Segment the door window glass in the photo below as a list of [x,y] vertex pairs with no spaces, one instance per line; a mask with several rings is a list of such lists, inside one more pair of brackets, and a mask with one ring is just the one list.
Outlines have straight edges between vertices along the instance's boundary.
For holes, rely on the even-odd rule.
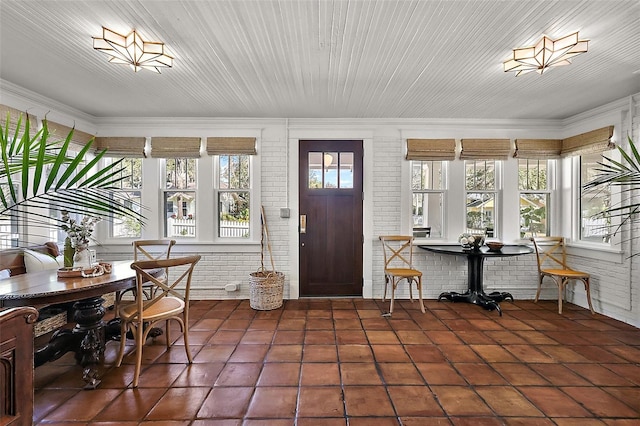
[[313,189],[324,188],[328,188],[353,189],[353,172],[354,156],[353,152],[309,152],[308,157],[308,187]]

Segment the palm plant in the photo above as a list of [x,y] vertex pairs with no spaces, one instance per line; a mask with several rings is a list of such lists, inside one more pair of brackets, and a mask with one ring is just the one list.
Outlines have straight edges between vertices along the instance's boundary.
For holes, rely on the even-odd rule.
[[[603,155],[603,161],[599,163],[601,168],[597,169],[599,174],[591,181],[586,183],[583,187],[586,190],[592,190],[602,188],[605,186],[616,186],[621,188],[622,199],[621,202],[610,206],[596,215],[597,218],[620,218],[619,222],[610,234],[614,235],[619,232],[622,227],[627,224],[631,226],[636,223],[640,223],[640,197],[634,196],[635,192],[640,190],[640,152],[629,135],[628,140],[630,152],[626,152],[622,147],[617,146],[620,153],[625,162],[619,162]],[[635,253],[634,256],[640,253]]]
[[89,161],[84,160],[93,143],[93,139],[88,143],[74,157],[67,153],[73,134],[73,130],[62,140],[55,140],[49,133],[46,120],[34,136],[30,136],[30,124],[28,119],[23,121],[21,115],[18,119],[15,131],[10,131],[10,117],[7,116],[6,124],[0,131],[0,152],[1,156],[0,179],[0,217],[7,219],[17,219],[30,230],[21,243],[28,243],[28,237],[34,235],[33,230],[40,228],[60,227],[62,224],[60,212],[67,211],[72,214],[87,215],[107,220],[118,217],[143,224],[144,218],[140,212],[140,206],[130,202],[124,203],[125,196],[115,190],[119,181],[126,179],[119,160],[96,171],[95,167],[107,150],[100,151]]

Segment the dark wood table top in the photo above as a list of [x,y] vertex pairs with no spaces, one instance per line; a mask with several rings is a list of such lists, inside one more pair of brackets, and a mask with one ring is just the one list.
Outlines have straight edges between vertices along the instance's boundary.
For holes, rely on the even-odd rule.
[[485,246],[481,247],[480,250],[475,250],[463,249],[461,245],[457,244],[452,244],[450,245],[419,245],[420,248],[431,252],[454,255],[467,256],[498,257],[514,256],[533,253],[533,249],[531,247],[523,245],[504,245],[501,250],[495,251],[491,251]]
[[19,275],[0,281],[0,306],[4,307],[17,306],[42,306],[56,303],[69,302],[98,296],[115,291],[123,290],[135,286],[136,272],[130,268],[132,261],[118,261],[113,263],[111,274],[106,274],[96,277],[85,278],[81,277],[67,278],[58,278],[57,269]]

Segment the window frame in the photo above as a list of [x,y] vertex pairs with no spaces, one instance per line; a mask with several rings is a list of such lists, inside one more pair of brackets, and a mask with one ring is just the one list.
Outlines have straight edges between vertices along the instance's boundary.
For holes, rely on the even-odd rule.
[[[170,157],[161,159],[159,167],[161,179],[160,186],[159,212],[161,213],[160,217],[160,228],[159,232],[160,238],[169,238],[179,240],[185,243],[199,241],[201,230],[199,224],[200,221],[198,212],[200,200],[199,184],[201,179],[200,172],[201,167],[200,162],[200,158],[182,157]],[[194,209],[195,213],[194,228],[194,236],[178,235],[169,235],[166,207],[166,194],[170,192],[187,192],[195,194],[195,205]],[[176,160],[178,159],[189,161],[194,159],[195,167],[195,188],[167,188],[167,160]]]
[[[198,187],[196,191],[196,237],[176,237],[182,246],[194,245],[231,246],[252,246],[260,243],[260,210],[261,200],[260,187],[262,179],[260,175],[261,163],[258,155],[250,155],[250,172],[251,178],[250,207],[252,211],[250,222],[250,229],[251,237],[247,239],[239,238],[225,238],[221,239],[217,237],[217,200],[216,189],[213,185],[218,167],[213,155],[203,155],[197,159],[196,183]],[[163,203],[166,168],[165,158],[143,157],[142,162],[142,176],[144,190],[141,191],[141,202],[145,219],[145,225],[142,230],[141,238],[146,239],[166,238],[163,217]],[[106,224],[102,221],[98,224],[96,237],[103,246],[111,245],[116,246],[128,245],[137,238],[112,238],[109,234]]]
[[[547,200],[546,209],[546,236],[552,235],[553,224],[555,223],[555,216],[554,211],[555,206],[554,195],[555,190],[556,162],[558,160],[548,159],[538,159],[527,158],[523,159],[516,159],[518,191],[517,198],[519,216],[518,214],[519,233],[521,240],[528,241],[530,237],[522,236],[522,229],[520,224],[522,219],[520,205],[520,199],[523,194],[544,194]],[[524,190],[520,189],[520,161],[531,161],[546,162],[546,190],[537,189],[533,190],[529,189]]]
[[[582,185],[587,182],[582,182],[583,155],[571,157],[571,161],[572,179],[573,183],[572,188],[573,211],[572,220],[573,227],[572,232],[572,239],[577,245],[588,248],[594,248],[602,250],[614,250],[615,246],[620,244],[621,240],[620,231],[615,235],[611,235],[607,241],[599,241],[583,239],[582,234],[582,200],[584,193]],[[614,186],[610,186],[610,202],[613,204],[619,203],[621,198],[620,189]],[[620,161],[620,156],[616,149],[599,153],[598,155],[605,155],[617,161]],[[616,229],[620,222],[619,217],[611,217],[611,229]]]
[[[23,225],[22,214],[17,215],[11,215],[7,217],[0,215],[0,229],[9,227],[9,232],[0,232],[0,250],[14,248],[19,246],[25,231]],[[20,188],[17,178],[16,180],[17,175],[12,175],[14,191],[19,195],[19,199],[22,199]],[[6,184],[6,192],[11,188]],[[4,243],[8,240],[8,245]]]
[[[257,210],[254,209],[255,204],[252,190],[254,185],[253,183],[254,179],[252,168],[253,156],[245,154],[218,154],[212,156],[214,165],[213,184],[213,193],[214,213],[215,219],[213,233],[214,241],[229,242],[250,241],[254,239],[254,235],[256,228],[252,226],[253,218]],[[245,192],[249,194],[249,238],[239,237],[224,237],[220,235],[220,226],[221,222],[220,211],[220,201],[221,194],[233,193],[236,192]],[[221,168],[220,161],[222,157],[234,157],[232,156],[247,157],[248,163],[249,184],[247,188],[222,188],[221,181]]]
[[[144,157],[112,156],[106,155],[104,158],[104,164],[108,164],[121,160],[140,160],[140,186],[137,188],[124,188],[114,189],[113,192],[124,193],[132,193],[139,192],[139,197],[138,201],[142,207],[142,202],[144,191],[144,175],[143,171],[144,165]],[[113,232],[115,223],[115,220],[111,214],[111,221],[106,224],[106,228],[104,231],[108,240],[116,242],[122,241],[124,242],[131,241],[142,238],[142,226],[139,235],[135,236],[115,236]]]
[[[211,155],[213,172],[212,179],[212,206],[213,210],[212,233],[212,241],[216,244],[251,244],[260,242],[262,229],[260,225],[261,221],[260,196],[259,189],[260,183],[260,179],[258,175],[260,162],[257,155],[238,154]],[[219,231],[220,220],[219,213],[219,197],[221,193],[238,192],[249,192],[249,238],[237,237],[221,237]],[[248,157],[249,165],[249,188],[233,189],[222,189],[220,183],[220,156],[244,155]]]
[[[411,208],[409,209],[410,219],[411,234],[417,242],[423,241],[429,241],[446,239],[447,231],[447,204],[449,165],[450,161],[446,160],[409,160],[409,177],[410,199],[410,204]],[[425,236],[416,236],[416,229],[423,228],[415,226],[413,218],[413,200],[415,194],[440,194],[441,204],[440,208],[441,228],[440,235],[436,237],[432,233],[429,237]],[[416,162],[425,163],[430,163],[432,164],[436,162],[440,163],[441,169],[440,189],[427,188],[425,189],[413,189],[413,167]]]
[[[468,194],[472,193],[493,195],[493,203],[494,203],[492,215],[493,229],[493,234],[487,238],[502,239],[502,217],[501,213],[503,206],[502,200],[503,196],[502,184],[503,164],[504,160],[490,159],[483,160],[481,159],[467,159],[463,161],[463,189],[462,193],[464,210],[462,227],[461,232],[474,233],[468,227],[467,212],[467,204]],[[494,188],[489,190],[487,189],[467,189],[467,164],[470,162],[484,162],[486,167],[486,162],[493,162],[494,170]]]

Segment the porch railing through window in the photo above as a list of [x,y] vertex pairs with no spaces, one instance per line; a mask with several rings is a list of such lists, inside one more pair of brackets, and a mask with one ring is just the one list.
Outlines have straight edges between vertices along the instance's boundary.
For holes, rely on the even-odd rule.
[[245,238],[249,236],[249,221],[229,221],[221,220],[220,222],[219,237]]
[[[176,218],[168,218],[168,237],[195,237],[195,219],[184,218],[180,219]],[[223,221],[220,222],[219,236],[225,238],[246,238],[249,234],[249,221]]]

